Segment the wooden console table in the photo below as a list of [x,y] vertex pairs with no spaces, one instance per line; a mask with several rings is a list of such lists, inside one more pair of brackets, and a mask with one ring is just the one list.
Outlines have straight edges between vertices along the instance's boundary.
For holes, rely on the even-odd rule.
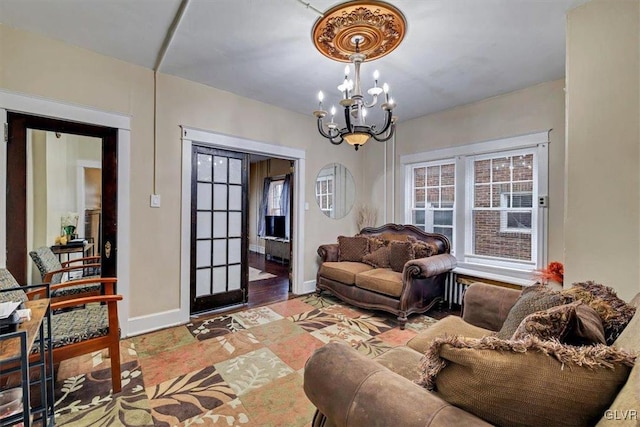
[[286,239],[271,237],[263,237],[265,240],[265,258],[272,260],[276,258],[282,263],[289,262],[290,258],[290,240]]
[[66,254],[66,261],[70,261],[70,255],[74,253],[80,253],[82,257],[93,256],[94,252],[94,243],[87,242],[82,245],[55,245],[50,247],[53,253],[56,254],[61,262],[63,261],[62,256]]

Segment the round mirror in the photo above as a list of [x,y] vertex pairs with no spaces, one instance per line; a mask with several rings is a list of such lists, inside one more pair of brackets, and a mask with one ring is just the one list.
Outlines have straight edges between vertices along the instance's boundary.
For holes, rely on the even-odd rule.
[[327,216],[331,218],[338,219],[342,218],[348,214],[352,208],[355,200],[355,184],[351,173],[344,165],[337,163],[333,163],[327,165],[321,169],[316,178],[315,192],[317,204],[322,212]]

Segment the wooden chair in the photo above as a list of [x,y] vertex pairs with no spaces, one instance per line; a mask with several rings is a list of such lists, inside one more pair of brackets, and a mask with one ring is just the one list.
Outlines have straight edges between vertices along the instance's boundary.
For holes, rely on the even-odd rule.
[[[52,350],[53,361],[55,366],[64,360],[106,348],[109,352],[111,363],[111,370],[113,393],[121,392],[121,373],[119,343],[120,333],[118,321],[117,302],[122,300],[122,296],[113,293],[117,278],[92,278],[82,280],[87,284],[99,284],[105,291],[105,295],[83,297],[74,299],[69,299],[51,304],[52,316],[52,325],[51,348],[47,348],[46,352]],[[46,286],[32,291],[25,292],[8,270],[0,267],[0,302],[7,301],[23,301],[46,297]],[[73,281],[49,286],[52,292],[68,286],[73,286]],[[32,348],[32,359],[36,359],[38,348]],[[58,310],[71,307],[84,307],[71,310]]]
[[100,283],[92,282],[79,282],[78,280],[89,278],[99,277],[99,274],[86,276],[86,271],[99,272],[100,264],[100,256],[94,256],[74,259],[61,263],[58,258],[49,247],[40,247],[28,253],[37,267],[41,275],[42,282],[54,285],[62,283],[66,273],[68,277],[70,273],[80,271],[83,276],[81,279],[73,279],[65,280],[65,282],[75,282],[71,285],[59,288],[51,287],[51,298],[56,302],[76,298],[80,296],[86,296],[99,295],[103,292]]

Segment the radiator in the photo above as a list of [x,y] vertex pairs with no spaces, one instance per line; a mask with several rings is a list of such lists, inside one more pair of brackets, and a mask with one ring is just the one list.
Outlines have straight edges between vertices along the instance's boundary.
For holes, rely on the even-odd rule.
[[463,296],[466,289],[469,285],[464,284],[457,282],[455,273],[449,272],[445,281],[445,291],[444,300],[449,304],[449,308],[451,308],[453,304],[462,305]]

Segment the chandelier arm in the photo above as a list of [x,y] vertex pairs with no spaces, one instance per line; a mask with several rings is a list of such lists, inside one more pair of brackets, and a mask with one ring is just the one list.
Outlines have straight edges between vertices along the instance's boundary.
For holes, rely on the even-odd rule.
[[382,142],[388,141],[394,134],[395,130],[395,125],[392,125],[389,132],[387,136],[383,137],[377,137],[380,135],[376,134],[372,134],[371,137],[377,141]]
[[344,140],[341,135],[336,136],[341,138],[340,139],[336,141],[335,139],[336,137],[329,139],[330,142],[334,145],[341,145]]
[[377,103],[377,101],[378,95],[372,95],[372,102],[370,104],[366,104],[365,102],[364,107],[366,108],[370,108],[374,107]]
[[322,136],[326,138],[331,140],[331,139],[335,138],[335,136],[331,136],[329,133],[325,132],[323,127],[322,118],[319,117],[317,120],[317,124],[319,132]]
[[385,116],[385,120],[384,125],[380,131],[371,134],[374,136],[379,136],[384,134],[389,128],[392,123],[392,110],[387,110],[387,114]]

